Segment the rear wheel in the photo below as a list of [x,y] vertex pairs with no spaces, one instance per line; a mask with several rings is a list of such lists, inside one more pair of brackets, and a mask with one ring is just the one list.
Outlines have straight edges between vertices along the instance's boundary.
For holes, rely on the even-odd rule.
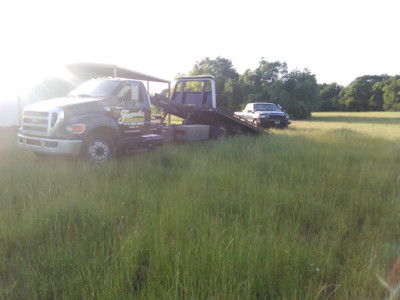
[[227,133],[225,127],[221,126],[216,128],[215,128],[213,132],[212,137],[215,139],[223,139],[227,137]]
[[115,143],[109,138],[103,134],[93,134],[88,137],[85,143],[82,154],[84,158],[94,163],[100,163],[105,162],[116,156],[115,155],[116,150]]

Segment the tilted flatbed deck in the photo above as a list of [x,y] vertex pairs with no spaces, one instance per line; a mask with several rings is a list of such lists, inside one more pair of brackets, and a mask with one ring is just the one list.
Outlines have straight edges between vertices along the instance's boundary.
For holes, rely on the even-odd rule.
[[200,107],[196,105],[184,105],[159,94],[155,94],[151,99],[152,104],[157,106],[163,108],[165,114],[169,114],[177,116],[185,120],[186,124],[196,124],[216,126],[221,126],[227,129],[231,133],[236,133],[236,132],[252,134],[266,133],[266,131],[259,127],[254,126],[253,124],[244,118],[233,113],[223,108],[210,108]]

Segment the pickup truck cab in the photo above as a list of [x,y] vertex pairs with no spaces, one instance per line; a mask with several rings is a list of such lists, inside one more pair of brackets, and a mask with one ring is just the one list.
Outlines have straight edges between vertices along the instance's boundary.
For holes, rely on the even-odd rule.
[[248,103],[245,108],[242,112],[235,112],[235,114],[239,116],[244,118],[253,123],[254,126],[259,126],[267,128],[273,128],[271,127],[280,128],[285,128],[291,123],[289,115],[279,107],[273,103],[259,102],[255,103]]
[[40,155],[47,154],[79,155],[93,162],[101,162],[106,161],[124,151],[141,148],[152,148],[163,144],[162,136],[155,133],[160,131],[160,127],[151,123],[151,103],[147,92],[142,82],[129,79],[113,78],[103,78],[86,81],[73,90],[65,97],[43,101],[29,105],[24,109],[22,123],[18,136],[18,144],[20,148],[34,151]]

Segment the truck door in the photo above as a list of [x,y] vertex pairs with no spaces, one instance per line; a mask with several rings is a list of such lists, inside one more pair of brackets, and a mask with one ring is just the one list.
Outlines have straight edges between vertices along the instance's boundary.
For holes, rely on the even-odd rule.
[[151,115],[150,111],[145,102],[142,95],[141,86],[137,83],[131,82],[124,85],[120,91],[117,96],[118,102],[119,102],[115,108],[114,113],[120,132],[122,136],[140,135],[146,132],[150,126],[150,121]]
[[251,122],[253,121],[254,109],[253,104],[247,104],[245,108],[245,118]]

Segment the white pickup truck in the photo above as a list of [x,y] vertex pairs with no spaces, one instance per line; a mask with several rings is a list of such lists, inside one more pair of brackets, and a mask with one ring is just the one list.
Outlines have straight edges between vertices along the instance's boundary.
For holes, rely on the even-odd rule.
[[239,112],[235,112],[235,114],[244,118],[253,123],[254,126],[261,126],[267,128],[273,128],[271,127],[280,128],[285,128],[291,123],[289,115],[279,107],[273,103],[258,102],[256,103],[248,103],[243,111]]

